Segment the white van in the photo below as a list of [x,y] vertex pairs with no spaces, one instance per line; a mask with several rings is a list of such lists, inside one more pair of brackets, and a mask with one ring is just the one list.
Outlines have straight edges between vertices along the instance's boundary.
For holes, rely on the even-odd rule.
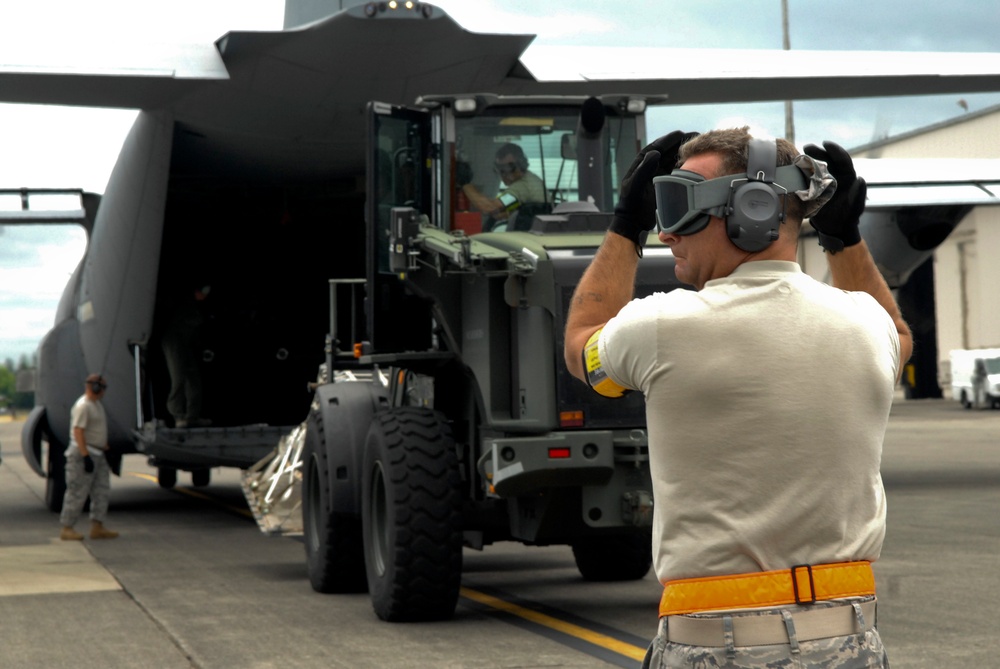
[[984,407],[993,408],[1000,407],[1000,348],[983,349],[950,350],[951,384],[952,397],[957,400],[967,409]]

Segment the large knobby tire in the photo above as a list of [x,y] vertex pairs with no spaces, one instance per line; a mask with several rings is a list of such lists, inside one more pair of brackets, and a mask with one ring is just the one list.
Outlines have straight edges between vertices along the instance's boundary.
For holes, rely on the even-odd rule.
[[440,414],[423,408],[403,407],[376,413],[366,442],[362,491],[362,512],[365,560],[370,593],[375,613],[383,620],[396,622],[441,620],[452,617],[458,600],[462,565],[462,495],[458,460],[450,430]]
[[335,513],[332,507],[329,471],[329,460],[325,442],[322,415],[318,411],[310,417],[303,454],[305,474],[302,496],[305,550],[310,584],[317,593],[358,593],[367,591],[360,517],[356,514]]
[[648,572],[652,563],[651,550],[651,536],[649,532],[637,532],[621,536],[611,537],[590,538],[578,541],[573,544],[573,554],[578,568],[585,581],[615,581],[638,580],[644,577]]

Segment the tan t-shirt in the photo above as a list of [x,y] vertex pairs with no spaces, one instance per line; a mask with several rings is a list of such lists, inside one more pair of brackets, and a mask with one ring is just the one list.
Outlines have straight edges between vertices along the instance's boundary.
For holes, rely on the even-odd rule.
[[[512,195],[518,200],[518,206],[528,203],[544,203],[548,200],[542,180],[538,176],[531,172],[525,172],[521,178],[508,185],[499,192],[498,199],[505,195]],[[507,205],[509,209],[511,205]]]
[[93,401],[82,395],[74,404],[71,410],[71,418],[69,446],[67,453],[70,449],[77,450],[75,438],[72,431],[78,427],[83,428],[87,444],[102,450],[106,449],[108,445],[108,435],[106,413],[102,404],[98,401]]
[[654,495],[653,562],[660,581],[786,568],[795,565],[878,559],[885,531],[886,504],[879,470],[882,446],[899,362],[899,336],[889,314],[867,293],[841,291],[808,277],[793,262],[759,261],[741,264],[731,276],[708,282],[701,291],[677,290],[630,302],[603,330],[598,345],[603,368],[615,382],[645,393]]

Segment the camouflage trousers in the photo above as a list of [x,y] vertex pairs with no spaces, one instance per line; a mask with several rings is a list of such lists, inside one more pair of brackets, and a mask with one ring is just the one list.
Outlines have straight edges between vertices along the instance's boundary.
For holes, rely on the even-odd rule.
[[[661,619],[660,630],[650,645],[642,665],[642,669],[876,669],[889,669],[888,659],[877,629],[873,626],[866,633],[804,641],[790,638],[789,643],[779,645],[712,647],[680,644],[666,640],[666,628],[670,619]],[[818,602],[809,606],[838,606],[844,603]],[[777,615],[773,613],[753,612],[742,615]],[[789,607],[793,613],[801,607]]]
[[60,523],[66,527],[73,527],[81,514],[88,496],[91,500],[89,519],[103,523],[106,517],[110,498],[110,467],[104,455],[92,455],[91,457],[95,465],[93,473],[86,473],[84,466],[83,457],[75,445],[67,449],[66,456],[65,475],[67,487],[60,516]]

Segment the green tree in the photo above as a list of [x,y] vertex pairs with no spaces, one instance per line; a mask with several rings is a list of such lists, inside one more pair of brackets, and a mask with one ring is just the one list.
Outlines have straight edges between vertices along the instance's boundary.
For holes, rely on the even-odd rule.
[[[16,378],[14,373],[11,368],[12,365],[6,364],[0,368],[0,409],[9,409],[15,400]],[[7,363],[13,363],[8,360]]]
[[22,355],[16,367],[14,361],[8,358],[0,369],[0,408],[22,411],[29,411],[34,405],[34,392],[17,392],[17,373],[26,370],[30,370],[37,366],[37,354],[29,360],[28,355]]

